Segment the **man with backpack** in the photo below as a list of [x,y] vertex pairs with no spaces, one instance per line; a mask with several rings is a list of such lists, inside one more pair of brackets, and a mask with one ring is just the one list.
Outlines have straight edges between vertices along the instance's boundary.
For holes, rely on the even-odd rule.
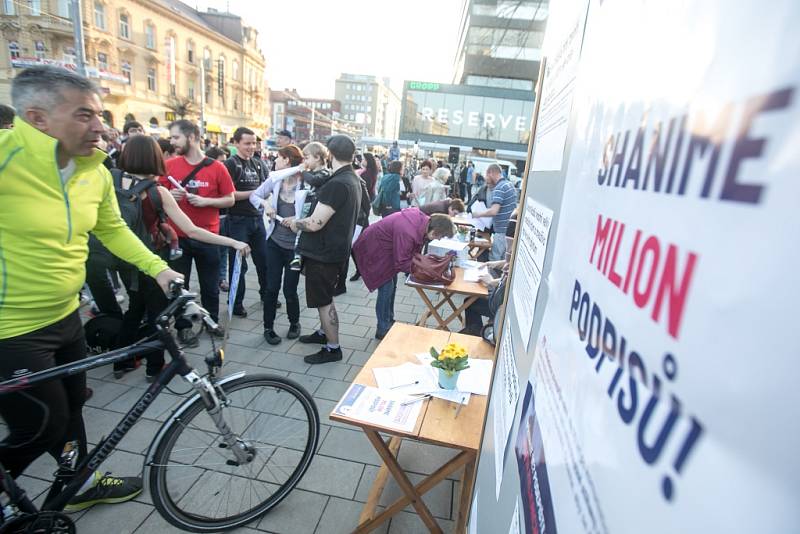
[[[219,209],[234,206],[234,187],[227,170],[221,162],[212,160],[204,155],[200,147],[201,139],[197,125],[187,120],[181,119],[169,124],[171,144],[175,147],[176,156],[166,162],[167,176],[161,178],[161,185],[169,189],[181,209],[195,225],[213,233],[219,233]],[[193,260],[197,269],[202,304],[214,321],[218,323],[219,307],[219,256],[218,247],[191,239],[171,222],[178,235],[182,257],[169,263],[173,268],[184,275],[185,282],[188,286]],[[179,341],[186,346],[195,346],[199,343],[191,332],[189,321],[182,320],[177,323]],[[224,332],[219,327],[213,334],[222,337]]]
[[[269,176],[269,170],[261,160],[253,157],[257,146],[256,133],[245,127],[238,127],[234,133],[233,138],[237,152],[224,162],[236,190],[234,194],[235,204],[227,210],[228,237],[248,243],[252,251],[252,260],[256,268],[259,284],[259,291],[262,302],[266,285],[266,267],[267,263],[266,232],[262,216],[249,200],[251,194]],[[245,275],[247,271],[247,263],[243,261],[237,292],[234,302],[233,314],[244,318],[248,314],[242,305],[245,292]],[[233,276],[234,250],[229,253],[229,279]]]

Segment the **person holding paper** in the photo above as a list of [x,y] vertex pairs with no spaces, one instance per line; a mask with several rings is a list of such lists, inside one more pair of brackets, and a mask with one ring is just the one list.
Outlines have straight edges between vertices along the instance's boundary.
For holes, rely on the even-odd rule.
[[394,323],[394,301],[397,283],[397,274],[401,272],[410,273],[413,255],[422,251],[426,241],[454,236],[455,227],[450,217],[443,214],[435,214],[430,217],[416,208],[409,208],[384,218],[365,229],[353,247],[354,257],[365,284],[370,291],[378,289],[376,308],[377,324],[375,339],[382,339]]
[[503,176],[502,169],[499,164],[492,164],[487,167],[486,174],[487,184],[493,188],[490,202],[491,206],[488,210],[481,212],[473,212],[473,217],[493,217],[493,241],[489,257],[491,261],[503,260],[506,250],[506,242],[505,237],[509,219],[517,204],[517,195],[516,190],[509,180]]
[[[278,295],[282,286],[290,325],[287,335],[287,339],[297,339],[300,335],[298,284],[301,272],[290,267],[295,256],[296,234],[285,222],[302,213],[308,190],[301,179],[300,171],[304,160],[304,153],[295,145],[289,145],[279,149],[274,172],[250,195],[250,201],[254,206],[263,207],[265,217],[268,221],[266,227],[266,286],[264,291],[263,318],[263,336],[270,345],[278,345],[282,340],[274,330],[274,324]],[[284,178],[281,171],[296,169]]]
[[[219,233],[219,210],[234,205],[234,186],[227,170],[222,163],[206,157],[200,148],[200,134],[198,126],[189,120],[182,119],[169,124],[170,140],[176,150],[176,156],[166,162],[166,176],[161,178],[160,184],[168,189],[182,210],[195,225],[215,234]],[[178,235],[183,255],[170,263],[173,268],[184,275],[185,282],[188,286],[193,260],[197,269],[202,304],[216,323],[219,319],[219,252],[216,246],[193,239],[171,221]],[[191,330],[191,322],[180,318],[176,323],[179,341],[186,346],[196,346],[198,342]],[[221,326],[213,333],[221,338],[224,334]],[[175,186],[170,177],[181,186]]]

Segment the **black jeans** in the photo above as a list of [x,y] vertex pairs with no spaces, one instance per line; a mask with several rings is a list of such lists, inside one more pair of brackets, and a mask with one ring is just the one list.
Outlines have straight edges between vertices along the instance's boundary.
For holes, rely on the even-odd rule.
[[[147,335],[154,333],[156,321],[161,312],[168,306],[169,302],[163,291],[154,279],[143,273],[137,271],[131,274],[137,278],[135,287],[127,272],[123,276],[123,280],[127,289],[129,298],[129,306],[124,315],[117,341],[117,348],[125,347],[139,340],[142,333]],[[160,371],[164,364],[164,349],[151,352],[145,356],[147,363],[147,374],[154,375]],[[142,332],[141,324],[146,315],[148,327],[145,332]],[[125,367],[124,361],[114,364],[114,369],[121,369]]]
[[267,280],[264,298],[263,313],[264,330],[273,329],[276,312],[276,304],[282,281],[284,297],[286,301],[286,309],[290,324],[299,323],[299,299],[297,291],[300,275],[300,271],[294,271],[289,268],[290,263],[294,257],[294,249],[285,249],[276,244],[274,240],[268,239],[266,243],[267,273]]
[[[247,216],[227,215],[228,237],[249,244],[251,249],[251,258],[256,268],[259,285],[259,295],[263,301],[267,279],[267,254],[266,233],[262,216]],[[234,311],[242,310],[242,304],[245,292],[245,275],[248,269],[247,262],[243,258],[240,278],[234,303]],[[229,247],[228,269],[231,282],[236,251]]]
[[[82,410],[86,394],[86,377],[84,372],[57,380],[53,380],[21,391],[0,396],[0,414],[8,426],[9,433],[0,444],[0,462],[13,478],[17,477],[35,460],[46,451],[58,460],[67,441],[77,440],[79,444],[79,455],[82,459],[86,454],[86,439]],[[27,334],[0,340],[0,377],[5,380],[26,372],[35,372],[83,359],[86,355],[86,345],[80,314],[76,311],[56,323]]]
[[115,266],[114,258],[107,253],[103,252],[96,252],[90,249],[89,255],[85,265],[86,269],[86,282],[91,292],[96,305],[100,312],[106,314],[121,318],[123,312],[118,302],[117,302],[113,284],[109,274],[109,270],[113,270]]
[[[181,258],[170,262],[170,267],[183,275],[187,289],[190,280],[192,260],[194,260],[198,274],[202,306],[208,311],[214,321],[218,323],[219,307],[219,287],[218,283],[219,265],[219,259],[218,246],[204,243],[188,238],[182,237],[178,240],[184,253]],[[191,322],[182,318],[176,321],[176,327],[180,329],[191,327]]]
[[491,312],[489,308],[488,298],[482,297],[473,302],[465,311],[465,327],[472,335],[479,335],[483,326],[483,316],[488,318],[492,316]]

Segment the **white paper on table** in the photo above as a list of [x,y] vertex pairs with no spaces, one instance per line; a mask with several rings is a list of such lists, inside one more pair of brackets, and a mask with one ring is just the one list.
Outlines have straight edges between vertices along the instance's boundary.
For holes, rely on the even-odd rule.
[[463,278],[465,282],[479,282],[480,276],[484,274],[488,274],[488,269],[484,266],[482,267],[465,269],[464,271]]
[[373,368],[373,374],[380,389],[387,389],[404,395],[429,394],[434,397],[456,403],[467,405],[471,396],[469,392],[464,392],[456,390],[445,390],[438,387],[438,370],[428,365],[421,365],[408,362],[394,367]]
[[443,284],[425,284],[415,281],[410,273],[406,279],[406,283],[409,284],[421,286],[429,288],[441,288],[443,289],[447,287]]
[[[488,395],[493,365],[493,361],[484,359],[469,358],[469,368],[462,371],[459,374],[456,390],[484,396]],[[429,354],[421,353],[415,356],[424,364],[429,365],[433,358]],[[430,369],[435,370],[435,368]]]
[[[493,221],[493,217],[471,217],[477,229],[483,231],[492,226]],[[471,208],[472,212],[484,212],[488,209],[486,205],[483,201],[476,201]]]
[[386,428],[389,428],[405,432],[413,432],[423,404],[422,402],[403,403],[414,398],[406,395],[353,383],[334,409],[335,414]]
[[460,264],[459,266],[465,269],[475,269],[480,268],[486,264],[483,263],[478,261],[472,260],[461,260]]

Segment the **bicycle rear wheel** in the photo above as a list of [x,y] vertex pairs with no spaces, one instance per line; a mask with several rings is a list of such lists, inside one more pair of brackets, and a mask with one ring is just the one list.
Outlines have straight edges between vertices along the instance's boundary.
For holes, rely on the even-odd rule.
[[252,375],[234,380],[221,386],[228,400],[222,416],[234,433],[246,442],[254,452],[253,461],[240,465],[232,465],[234,457],[225,445],[219,432],[199,399],[179,416],[167,422],[169,426],[157,446],[150,469],[149,484],[154,505],[166,520],[178,528],[195,532],[217,532],[242,526],[261,516],[279,503],[294,488],[309,466],[316,449],[319,437],[319,417],[313,399],[301,386],[285,378],[266,375]]

